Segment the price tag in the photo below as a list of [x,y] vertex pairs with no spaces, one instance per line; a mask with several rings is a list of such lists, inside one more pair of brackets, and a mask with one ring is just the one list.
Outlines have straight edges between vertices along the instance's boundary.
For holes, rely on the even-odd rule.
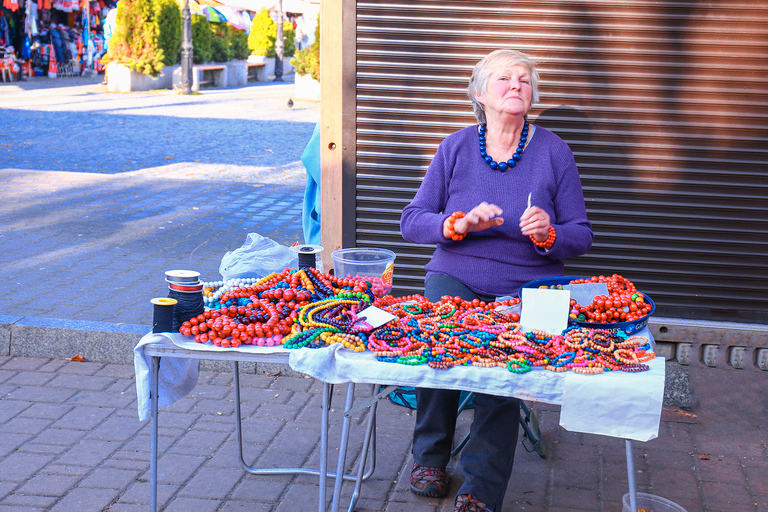
[[581,283],[564,286],[564,288],[570,290],[570,297],[576,301],[579,305],[584,306],[590,304],[595,297],[599,295],[608,295],[609,293],[606,283],[598,282],[591,282],[587,283]]
[[369,324],[374,328],[379,327],[398,317],[381,309],[374,306],[369,306],[369,307],[358,313],[358,317],[365,317],[365,322]]

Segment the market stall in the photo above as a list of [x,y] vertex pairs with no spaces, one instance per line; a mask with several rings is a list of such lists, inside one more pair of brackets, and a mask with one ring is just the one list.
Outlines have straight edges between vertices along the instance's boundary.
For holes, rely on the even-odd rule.
[[[104,52],[104,20],[116,3],[112,0],[6,0],[0,18],[0,47],[5,49],[5,59],[15,60],[10,79],[19,81],[22,76],[47,76],[51,78],[66,76],[79,76],[85,72],[98,67],[98,59]],[[6,61],[4,68],[10,67]]]
[[[178,326],[180,333],[169,334],[169,327],[159,327],[137,345],[135,360],[140,419],[151,416],[153,425],[152,478],[156,484],[156,427],[158,406],[171,403],[195,388],[197,359],[226,359],[237,361],[283,360],[295,370],[317,378],[327,386],[349,383],[336,474],[344,471],[350,417],[360,410],[371,406],[370,429],[375,429],[375,402],[388,392],[373,393],[371,400],[354,404],[354,384],[413,386],[474,391],[561,405],[560,426],[569,430],[624,438],[630,455],[633,440],[649,441],[657,436],[664,385],[664,361],[652,353],[653,341],[645,324],[654,303],[620,276],[567,279],[575,297],[584,297],[585,289],[593,289],[593,300],[585,306],[561,298],[572,293],[561,283],[533,283],[522,291],[523,309],[518,298],[502,298],[490,304],[445,296],[439,303],[431,303],[419,295],[397,298],[387,295],[391,287],[391,258],[374,272],[340,272],[334,277],[313,268],[289,269],[257,279],[235,279],[213,283],[200,283],[194,274],[169,278],[170,292],[205,295],[205,311],[190,315]],[[525,307],[547,296],[556,297],[555,303],[565,304],[566,327],[562,332],[520,327],[535,321],[536,311]],[[325,503],[327,421],[325,403],[321,418],[322,461],[320,471],[321,510]],[[347,475],[357,483],[350,510],[359,494],[365,464],[364,457],[357,476]],[[636,505],[632,457],[628,457],[629,494]],[[338,510],[342,479],[335,480],[331,510]],[[235,391],[239,401],[237,368],[235,364]],[[608,296],[599,293],[604,287],[611,290]],[[597,322],[613,319],[612,326]]]

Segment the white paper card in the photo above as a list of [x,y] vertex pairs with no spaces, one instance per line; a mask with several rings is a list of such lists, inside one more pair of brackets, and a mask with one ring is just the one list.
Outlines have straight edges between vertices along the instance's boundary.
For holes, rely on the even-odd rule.
[[594,298],[599,295],[609,295],[607,284],[598,282],[599,283],[588,282],[590,283],[580,283],[568,285],[564,288],[570,290],[572,298],[579,304],[585,306],[591,303]]
[[542,330],[552,334],[559,334],[567,328],[570,303],[570,291],[566,290],[527,288],[522,288],[522,308],[520,324],[523,331],[529,332],[533,329]]
[[365,322],[369,324],[374,328],[379,327],[397,318],[396,316],[381,309],[374,306],[369,306],[369,307],[358,313],[358,317],[365,317]]

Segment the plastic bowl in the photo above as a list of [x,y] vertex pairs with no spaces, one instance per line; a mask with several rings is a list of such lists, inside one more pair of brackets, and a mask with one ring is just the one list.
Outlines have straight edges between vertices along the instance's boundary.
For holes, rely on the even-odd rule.
[[[637,505],[639,509],[644,509],[650,512],[688,512],[684,508],[669,500],[655,495],[637,492]],[[622,505],[623,503],[623,512],[631,512],[630,497],[629,492],[623,496]]]
[[[644,300],[651,305],[651,312],[646,316],[630,322],[622,322],[604,323],[586,322],[571,320],[577,325],[582,327],[607,330],[612,333],[616,333],[620,330],[628,335],[641,331],[647,326],[649,318],[652,316],[656,309],[655,302],[646,294],[640,291],[644,296]],[[565,285],[576,279],[583,279],[582,277],[572,276],[561,276],[557,277],[543,278],[527,282],[519,288],[518,296],[522,298],[522,290],[525,288],[537,288],[544,286]]]
[[390,294],[392,287],[395,253],[389,250],[376,248],[351,248],[334,251],[332,255],[334,266],[334,276],[341,278],[351,278],[362,279],[371,283],[374,295],[378,296]]

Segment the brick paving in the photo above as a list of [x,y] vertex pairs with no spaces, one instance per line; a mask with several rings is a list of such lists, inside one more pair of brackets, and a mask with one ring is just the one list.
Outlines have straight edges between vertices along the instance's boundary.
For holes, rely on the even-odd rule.
[[[24,357],[2,357],[0,367],[0,511],[131,512],[148,509],[149,427],[137,419],[132,366]],[[658,439],[635,444],[634,457],[638,490],[670,499],[689,511],[768,512],[768,463],[765,390],[768,379],[762,372],[734,387],[738,371],[699,367],[690,369],[694,390],[706,388],[690,412],[665,406]],[[231,372],[203,371],[195,391],[175,404],[161,409],[159,435],[159,510],[195,512],[266,511],[317,511],[318,481],[314,476],[258,476],[246,474],[237,463]],[[508,489],[504,511],[619,511],[628,486],[624,442],[616,438],[567,432],[558,426],[559,406],[535,404],[548,457],[544,458],[519,446],[513,477]],[[241,374],[245,461],[257,467],[318,467],[321,385],[315,379],[265,374]],[[452,510],[452,497],[462,480],[455,460],[448,469],[452,475],[451,496],[445,500],[421,498],[409,493],[410,437],[414,416],[411,411],[383,400],[379,402],[376,469],[363,488],[357,512],[387,511],[444,512]],[[329,467],[335,467],[344,389],[336,385],[332,404]],[[360,458],[365,412],[354,417],[347,470],[351,471]],[[466,433],[473,412],[465,410],[459,418],[458,439]],[[353,484],[345,483],[341,505],[346,509]],[[368,394],[368,386],[358,386],[357,396]],[[329,479],[329,502],[333,482]]]
[[[94,322],[145,327],[152,323],[148,298],[166,295],[163,271],[176,267],[201,271],[204,279],[216,279],[222,254],[241,245],[247,232],[258,232],[286,245],[301,238],[299,216],[304,174],[298,158],[318,119],[319,105],[305,101],[286,108],[292,85],[264,84],[185,97],[168,92],[106,95],[97,78],[0,85],[0,177],[5,192],[0,207],[0,306],[4,315],[28,319]],[[138,418],[132,365],[38,357],[15,357],[0,354],[0,512],[131,512],[148,510],[149,427]],[[634,445],[637,490],[668,498],[691,512],[768,512],[768,373],[695,366],[682,368],[690,383],[690,409],[664,408],[658,439]],[[246,474],[237,463],[231,371],[204,371],[193,393],[160,412],[159,503],[165,512],[299,512],[317,510],[318,480],[307,476],[257,476]],[[627,483],[624,443],[618,439],[567,432],[558,426],[559,407],[535,403],[547,452],[545,459],[519,448],[503,511],[621,511]],[[321,385],[312,379],[251,371],[241,373],[246,461],[259,467],[318,466]],[[418,498],[409,492],[411,411],[380,400],[376,470],[363,487],[358,512],[447,512],[462,475],[453,461],[450,498],[443,500]],[[343,388],[335,387],[329,451],[332,459],[338,446]],[[352,430],[347,472],[361,455],[363,412]],[[466,410],[459,419],[459,436],[466,432],[472,413]],[[345,482],[341,509],[348,503],[352,485]]]

